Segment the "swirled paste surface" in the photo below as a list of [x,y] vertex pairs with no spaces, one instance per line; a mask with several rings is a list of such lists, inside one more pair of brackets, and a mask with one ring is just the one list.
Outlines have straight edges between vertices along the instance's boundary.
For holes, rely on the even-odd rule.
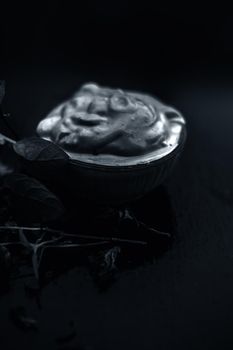
[[[125,157],[140,156],[167,146],[172,142],[170,138],[179,133],[184,120],[180,114],[175,110],[164,105],[153,97],[133,92],[125,92],[119,89],[104,88],[92,83],[83,85],[81,88],[73,97],[56,108],[44,119],[39,124],[37,128],[37,132],[40,136],[56,143],[69,152],[81,154],[124,156]],[[170,113],[170,119],[167,118],[166,113]]]

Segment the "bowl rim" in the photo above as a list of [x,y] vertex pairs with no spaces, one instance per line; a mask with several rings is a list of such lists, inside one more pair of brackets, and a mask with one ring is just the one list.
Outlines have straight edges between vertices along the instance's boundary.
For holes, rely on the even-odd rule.
[[111,172],[120,171],[125,171],[134,169],[144,169],[149,166],[156,166],[160,164],[165,162],[171,158],[172,158],[181,151],[186,141],[187,137],[187,132],[186,125],[183,125],[182,128],[179,139],[179,141],[173,149],[169,152],[157,159],[152,159],[151,161],[147,161],[135,164],[114,164],[116,165],[108,164],[104,164],[88,162],[79,159],[75,159],[71,157],[69,159],[69,163],[73,165],[82,167],[83,168],[93,169],[105,171],[106,170]]

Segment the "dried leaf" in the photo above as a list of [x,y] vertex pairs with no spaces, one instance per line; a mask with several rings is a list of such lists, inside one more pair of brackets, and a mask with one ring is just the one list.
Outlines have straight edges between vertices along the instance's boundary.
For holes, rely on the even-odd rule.
[[1,161],[0,162],[0,177],[4,176],[8,174],[12,173],[13,170],[9,165],[5,164]]
[[35,319],[28,316],[24,307],[20,306],[18,307],[12,308],[10,311],[10,315],[9,315],[11,320],[17,328],[18,328],[25,331],[32,330],[36,331],[37,329],[37,322]]
[[104,265],[106,269],[106,270],[111,271],[115,269],[116,269],[116,264],[115,266],[116,260],[121,251],[121,248],[117,246],[116,246],[110,249],[106,252],[105,251],[104,258]]
[[19,219],[21,221],[39,223],[53,220],[59,217],[63,213],[64,209],[62,204],[60,200],[42,184],[38,181],[33,178],[27,176],[23,174],[15,173],[14,174],[6,175],[4,179],[4,186],[8,189],[9,193],[9,206],[13,209],[16,219]]
[[158,230],[137,219],[137,218],[129,209],[125,208],[121,210],[119,210],[119,228],[122,232],[127,233],[129,233],[132,229],[136,233],[141,235],[137,238],[142,237],[147,243],[154,244],[152,243],[157,244],[159,241],[163,242],[162,241],[168,242],[171,238],[171,234],[170,233]]
[[115,275],[117,271],[116,262],[121,252],[121,248],[119,246],[115,246],[111,248],[103,251],[98,252],[96,255],[93,255],[89,256],[90,267],[93,278],[96,283],[101,290],[104,290],[111,286],[115,279]]
[[31,137],[19,141],[14,144],[14,148],[15,152],[27,161],[43,163],[47,165],[50,163],[54,166],[61,166],[67,163],[69,159],[69,157],[60,147],[53,143],[47,140],[37,137]]

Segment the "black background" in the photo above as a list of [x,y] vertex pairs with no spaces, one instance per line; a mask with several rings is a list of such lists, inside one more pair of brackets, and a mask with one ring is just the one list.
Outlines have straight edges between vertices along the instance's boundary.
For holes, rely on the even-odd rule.
[[103,71],[105,75],[113,73],[125,75],[130,77],[135,76],[135,80],[144,79],[151,82],[171,73],[180,73],[185,69],[192,71],[201,66],[209,69],[213,65],[230,65],[233,55],[232,13],[230,6],[217,4],[199,4],[190,2],[186,4],[151,2],[147,0],[141,2],[125,1],[102,1],[78,1],[76,5],[68,4],[64,1],[50,2],[45,6],[38,2],[31,4],[16,3],[8,1],[6,7],[1,13],[1,58],[8,66],[11,62],[11,69],[24,64],[28,67],[35,67],[36,63],[41,66],[51,64],[51,66],[68,65],[80,72],[84,69],[91,73]]
[[[189,2],[183,5],[144,1],[139,2],[127,1],[90,1],[71,3],[59,1],[45,5],[33,2],[29,5],[8,1],[7,8],[1,11],[1,76],[7,82],[7,92],[3,107],[11,113],[12,123],[21,136],[31,135],[39,121],[55,105],[72,94],[85,81],[94,81],[104,85],[141,90],[155,95],[179,109],[187,119],[188,137],[185,150],[176,169],[165,185],[168,204],[161,213],[159,198],[156,191],[137,205],[142,208],[142,216],[149,212],[150,220],[155,223],[160,215],[165,229],[169,222],[175,241],[170,249],[153,264],[146,264],[132,270],[122,271],[116,283],[104,293],[100,293],[85,270],[77,268],[60,277],[43,290],[41,310],[24,295],[23,283],[20,279],[12,283],[11,292],[1,297],[0,328],[0,344],[4,350],[20,344],[26,348],[81,349],[232,349],[233,343],[232,329],[233,317],[232,297],[233,293],[233,221],[232,217],[233,189],[232,181],[233,171],[232,159],[233,101],[232,63],[233,59],[233,15],[231,9],[222,4],[200,5]],[[8,321],[9,308],[18,304],[26,306],[39,322],[39,332],[35,334],[21,332]],[[78,338],[72,344],[62,347],[55,342],[58,335],[66,331],[71,320],[75,321]]]

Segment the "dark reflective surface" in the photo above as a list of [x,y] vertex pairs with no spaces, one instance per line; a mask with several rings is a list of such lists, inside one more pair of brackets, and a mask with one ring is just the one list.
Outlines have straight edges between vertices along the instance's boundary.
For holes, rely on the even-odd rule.
[[[88,2],[83,5],[88,11],[73,12],[59,3],[55,11],[52,5],[48,5],[48,16],[40,5],[36,16],[18,15],[17,6],[12,8],[1,23],[5,27],[4,63],[1,75],[7,80],[7,94],[4,104],[5,111],[11,112],[11,123],[21,136],[29,136],[40,120],[57,104],[67,98],[85,82],[94,81],[104,85],[152,93],[181,111],[187,119],[188,137],[184,151],[172,175],[161,188],[130,207],[138,218],[158,229],[171,232],[173,236],[172,243],[150,253],[142,254],[142,249],[130,250],[125,245],[119,255],[115,249],[110,256],[110,263],[117,254],[116,263],[118,269],[105,285],[96,280],[96,261],[101,261],[102,255],[93,252],[94,260],[75,252],[53,252],[52,256],[46,253],[41,269],[44,274],[43,287],[38,291],[30,266],[26,264],[18,270],[7,286],[5,277],[1,279],[0,318],[0,343],[3,349],[14,348],[19,345],[26,349],[113,349],[232,349],[233,340],[232,333],[233,314],[232,301],[233,289],[232,266],[233,244],[232,195],[233,191],[232,138],[233,93],[232,56],[232,16],[226,7],[187,5],[181,8],[166,5],[153,9],[146,3],[142,6],[131,8],[121,2],[110,12],[109,6],[98,6],[98,18]],[[89,215],[84,215],[78,200],[72,205],[77,211],[78,224],[82,226],[86,219],[95,230],[97,226]],[[120,46],[105,41],[99,43],[97,39],[107,30]],[[136,44],[140,38],[148,49],[152,39],[156,49],[152,51],[139,50]],[[23,330],[15,324],[19,322],[33,325],[35,319],[37,330]],[[105,219],[106,230],[112,225]],[[95,20],[86,22],[87,15]],[[69,226],[77,225],[77,221],[73,220]],[[30,37],[29,32],[34,34],[34,41]],[[105,16],[106,12],[114,15]]]
[[[96,251],[94,262],[85,255],[74,252],[53,252],[53,259],[47,252],[41,268],[44,275],[43,288],[38,292],[36,283],[31,274],[31,267],[24,266],[23,273],[30,276],[10,281],[9,292],[3,287],[4,294],[1,298],[1,343],[12,344],[19,341],[27,348],[28,344],[38,349],[42,346],[58,347],[56,339],[61,335],[69,335],[75,327],[76,336],[66,344],[97,349],[120,348],[171,348],[203,348],[207,347],[218,348],[222,346],[229,349],[232,342],[231,327],[232,321],[231,302],[233,289],[231,261],[232,257],[232,210],[231,201],[233,168],[229,158],[232,151],[231,133],[232,127],[232,83],[216,70],[214,75],[207,75],[201,79],[198,75],[190,76],[190,82],[180,73],[180,79],[175,76],[146,85],[142,82],[142,88],[155,93],[181,110],[186,117],[188,126],[188,135],[187,142],[180,160],[172,175],[165,183],[163,187],[136,203],[130,206],[137,217],[156,228],[173,234],[172,242],[154,254],[143,254],[141,249],[128,251],[124,246],[116,261],[118,271],[102,282],[96,279],[96,261],[102,261]],[[43,73],[42,77],[36,69],[33,77],[27,70],[18,70],[17,76],[13,71],[8,82],[9,90],[5,105],[6,109],[12,111],[12,122],[23,135],[29,135],[40,118],[47,113],[50,108],[70,93],[87,76],[69,74],[70,67],[61,69],[55,67],[51,70],[39,68]],[[27,316],[37,320],[38,332],[18,330],[9,319],[10,309],[21,306],[26,309]],[[67,222],[72,226],[81,226],[86,222],[96,229],[96,225],[89,215],[84,216],[83,205],[78,200],[71,203],[74,211],[73,221]],[[125,79],[118,77],[119,86],[126,84]],[[105,231],[112,225],[105,219]],[[18,89],[21,84],[21,77],[24,77],[23,89]],[[134,80],[129,79],[127,83],[134,85]],[[43,89],[45,80],[47,84],[47,90]],[[46,269],[50,270],[46,277]]]

